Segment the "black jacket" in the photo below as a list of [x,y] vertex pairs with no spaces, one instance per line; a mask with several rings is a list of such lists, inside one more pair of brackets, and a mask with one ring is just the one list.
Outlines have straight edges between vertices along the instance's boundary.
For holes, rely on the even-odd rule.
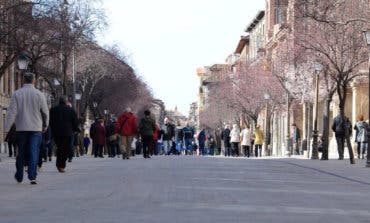
[[345,136],[346,131],[348,131],[348,134],[351,135],[352,133],[352,126],[350,120],[349,121],[348,117],[343,117],[340,115],[339,115],[334,118],[332,126],[332,130],[334,131],[336,136]]
[[164,128],[161,130],[162,137],[163,135],[163,140],[170,140],[174,137],[175,133],[174,128],[175,130],[174,125],[170,124],[166,124],[162,127]]
[[145,117],[141,119],[139,126],[139,132],[141,136],[153,136],[154,132],[156,129],[155,121],[149,117]]
[[78,121],[76,113],[73,109],[69,107],[65,104],[59,104],[51,109],[50,112],[50,125],[53,138],[54,137],[69,136],[73,136],[74,132],[78,131]]

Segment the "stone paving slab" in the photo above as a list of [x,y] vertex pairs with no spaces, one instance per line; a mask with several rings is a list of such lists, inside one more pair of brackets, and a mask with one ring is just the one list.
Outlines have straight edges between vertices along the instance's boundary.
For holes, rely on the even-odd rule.
[[3,156],[0,165],[0,223],[27,222],[97,222],[211,222],[337,222],[370,222],[370,168],[365,168],[365,160],[360,160],[356,165],[350,165],[348,160],[341,161],[335,160],[326,161],[297,159],[258,158],[254,159],[214,157],[170,156],[161,156],[146,160],[137,156],[129,160],[106,158],[81,157],[68,164],[65,174],[58,173],[55,167],[55,162],[44,163],[44,171],[38,175],[38,185],[30,185],[27,180],[17,185],[13,177],[15,168],[14,160]]

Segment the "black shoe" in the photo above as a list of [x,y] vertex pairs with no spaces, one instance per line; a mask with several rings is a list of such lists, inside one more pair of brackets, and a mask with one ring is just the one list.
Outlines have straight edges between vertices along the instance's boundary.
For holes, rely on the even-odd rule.
[[14,177],[18,184],[22,183],[22,180],[18,179],[16,176],[16,174]]
[[36,185],[37,184],[36,180],[31,180],[30,183],[32,185]]
[[49,161],[52,161],[52,159],[53,158],[49,157]]
[[71,157],[69,160],[68,158],[68,162],[72,162],[72,161]]

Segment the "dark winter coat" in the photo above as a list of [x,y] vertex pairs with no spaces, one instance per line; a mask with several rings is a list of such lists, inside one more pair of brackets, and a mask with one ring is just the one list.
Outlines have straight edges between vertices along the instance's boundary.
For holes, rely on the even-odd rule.
[[147,116],[143,118],[142,118],[139,125],[139,132],[141,136],[153,136],[154,133],[156,129],[156,125],[154,120],[151,118]]
[[76,113],[73,109],[65,104],[62,103],[54,107],[50,110],[50,125],[52,136],[54,137],[73,136],[74,132],[78,131],[78,121]]
[[192,127],[188,126],[187,126],[183,128],[184,138],[187,139],[193,139],[194,135],[194,129]]
[[352,133],[352,128],[350,120],[346,117],[342,118],[342,117],[343,116],[339,115],[334,118],[332,126],[332,130],[334,131],[336,136],[341,137],[345,136],[346,130],[347,130],[349,135],[353,134]]
[[174,136],[175,135],[174,128],[175,130],[174,125],[173,125],[169,123],[167,124],[165,124],[162,129],[161,132],[163,134],[162,137],[163,135],[163,140],[168,141],[166,140],[171,140]]
[[226,128],[228,129],[224,129],[222,133],[221,137],[224,143],[224,146],[228,148],[231,146],[230,141],[230,129]]
[[103,125],[99,123],[99,124],[95,126],[94,131],[94,139],[93,139],[95,144],[104,146],[106,142],[106,131],[104,125]]

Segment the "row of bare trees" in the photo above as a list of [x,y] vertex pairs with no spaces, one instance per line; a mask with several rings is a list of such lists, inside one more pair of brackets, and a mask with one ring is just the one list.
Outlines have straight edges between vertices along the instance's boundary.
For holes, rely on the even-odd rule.
[[77,92],[81,94],[79,105],[81,113],[85,113],[88,107],[96,111],[109,110],[118,114],[127,106],[131,105],[137,110],[152,101],[152,95],[148,86],[140,79],[131,66],[127,62],[125,55],[115,46],[100,47],[94,40],[96,33],[107,26],[104,12],[100,9],[95,0],[49,0],[19,1],[5,0],[0,10],[0,41],[1,51],[0,78],[4,75],[6,71],[17,59],[22,54],[27,55],[30,61],[30,70],[35,73],[37,77],[45,83],[42,87],[47,88],[54,97],[64,94],[72,96],[74,83]]
[[[323,131],[326,149],[328,145],[329,127],[329,107],[334,95],[338,95],[340,113],[344,114],[347,92],[352,81],[364,74],[360,72],[362,66],[367,66],[368,53],[361,31],[369,27],[370,21],[370,1],[356,0],[347,1],[339,0],[297,0],[295,1],[288,1],[287,10],[289,14],[280,29],[283,36],[277,39],[276,47],[270,51],[262,51],[256,60],[238,63],[236,72],[229,72],[229,78],[219,82],[208,100],[210,109],[204,112],[203,120],[206,125],[217,122],[222,123],[230,119],[229,115],[221,115],[222,114],[230,114],[230,110],[238,117],[246,117],[251,121],[256,122],[258,116],[266,103],[263,96],[267,92],[271,95],[270,100],[272,108],[281,111],[290,110],[292,102],[299,103],[308,103],[312,104],[314,96],[315,63],[320,63],[324,69],[320,72],[320,98],[325,100],[324,117],[324,127]],[[213,111],[216,107],[221,108],[221,114]],[[269,67],[266,69],[266,60]]]

